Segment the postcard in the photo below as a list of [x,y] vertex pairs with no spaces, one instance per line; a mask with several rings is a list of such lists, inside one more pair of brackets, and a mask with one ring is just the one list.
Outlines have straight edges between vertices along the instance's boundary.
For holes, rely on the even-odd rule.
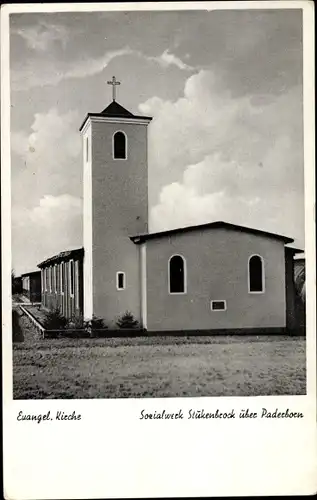
[[314,95],[314,5],[310,1],[230,2],[6,4],[1,11],[2,278],[4,414],[4,495],[7,500],[240,496],[312,494],[316,491],[316,377]]

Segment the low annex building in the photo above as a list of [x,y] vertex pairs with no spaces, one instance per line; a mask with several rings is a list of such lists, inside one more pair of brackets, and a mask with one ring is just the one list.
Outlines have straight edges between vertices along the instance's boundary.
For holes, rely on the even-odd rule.
[[25,273],[21,275],[22,287],[22,294],[31,302],[41,302],[41,271],[34,271],[32,272]]
[[42,272],[42,300],[45,307],[61,307],[63,313],[69,317],[82,312],[87,321],[94,315],[105,319],[109,326],[114,326],[117,318],[128,309],[147,331],[212,330],[216,331],[239,330],[249,332],[282,332],[295,326],[294,256],[299,250],[287,246],[294,241],[290,237],[220,221],[150,234],[148,227],[148,130],[152,118],[133,114],[117,103],[114,96],[112,103],[100,113],[88,113],[80,129],[82,136],[84,203],[83,224],[84,248],[62,253],[39,264]]
[[66,251],[45,260],[37,265],[40,269],[42,288],[42,305],[49,309],[54,309],[58,308],[65,317],[70,318],[82,315],[83,309],[83,248]]

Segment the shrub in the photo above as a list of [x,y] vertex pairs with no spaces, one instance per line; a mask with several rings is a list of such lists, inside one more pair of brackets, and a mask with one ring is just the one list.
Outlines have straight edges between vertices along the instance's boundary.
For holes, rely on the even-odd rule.
[[107,325],[105,323],[104,319],[98,317],[94,315],[93,316],[91,322],[90,322],[92,329],[106,329],[107,327]]
[[140,326],[138,321],[134,318],[133,314],[129,311],[127,311],[120,317],[119,317],[116,323],[119,328],[124,329],[130,329],[137,328]]
[[107,329],[108,327],[105,322],[103,318],[98,317],[94,315],[93,315],[92,319],[84,322],[84,326],[87,330],[92,331],[98,330]]
[[12,310],[12,336],[13,342],[22,342],[24,339],[23,333],[20,324],[20,316],[17,311],[16,309]]
[[75,330],[79,330],[84,328],[85,326],[85,324],[83,316],[82,315],[74,316],[68,320],[67,324],[67,328]]
[[12,295],[22,293],[22,279],[18,277],[15,276],[15,273],[13,269],[11,272],[11,279],[12,291]]
[[45,312],[45,317],[43,327],[49,330],[58,330],[65,329],[67,325],[68,321],[61,313],[60,309],[58,307],[49,311]]

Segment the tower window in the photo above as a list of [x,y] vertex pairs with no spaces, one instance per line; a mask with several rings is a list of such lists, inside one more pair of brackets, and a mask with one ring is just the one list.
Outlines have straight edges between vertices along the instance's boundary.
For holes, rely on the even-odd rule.
[[248,270],[249,282],[249,293],[264,293],[264,262],[261,256],[257,255],[254,255],[249,258],[249,266]]
[[169,263],[168,272],[169,270],[169,294],[181,294],[186,293],[186,279],[185,275],[186,271],[185,266],[185,262],[184,258],[180,255],[175,255],[170,258]]
[[114,134],[113,139],[113,158],[116,159],[126,159],[127,157],[127,140],[126,136],[124,132],[119,131]]
[[125,273],[123,272],[117,272],[116,278],[116,282],[117,290],[121,290],[125,289]]

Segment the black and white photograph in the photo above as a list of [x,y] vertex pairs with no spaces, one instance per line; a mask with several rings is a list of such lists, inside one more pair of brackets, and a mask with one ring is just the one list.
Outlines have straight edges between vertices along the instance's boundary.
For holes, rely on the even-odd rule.
[[235,11],[22,13],[10,15],[10,60],[12,248],[13,396],[17,399],[296,395],[306,393],[303,103],[303,22],[301,9],[273,10],[264,9]]
[[4,496],[9,500],[112,498],[170,498],[312,494],[316,489],[316,350],[314,110],[313,2],[305,1],[177,2],[10,4],[1,7],[2,320],[3,332]]

